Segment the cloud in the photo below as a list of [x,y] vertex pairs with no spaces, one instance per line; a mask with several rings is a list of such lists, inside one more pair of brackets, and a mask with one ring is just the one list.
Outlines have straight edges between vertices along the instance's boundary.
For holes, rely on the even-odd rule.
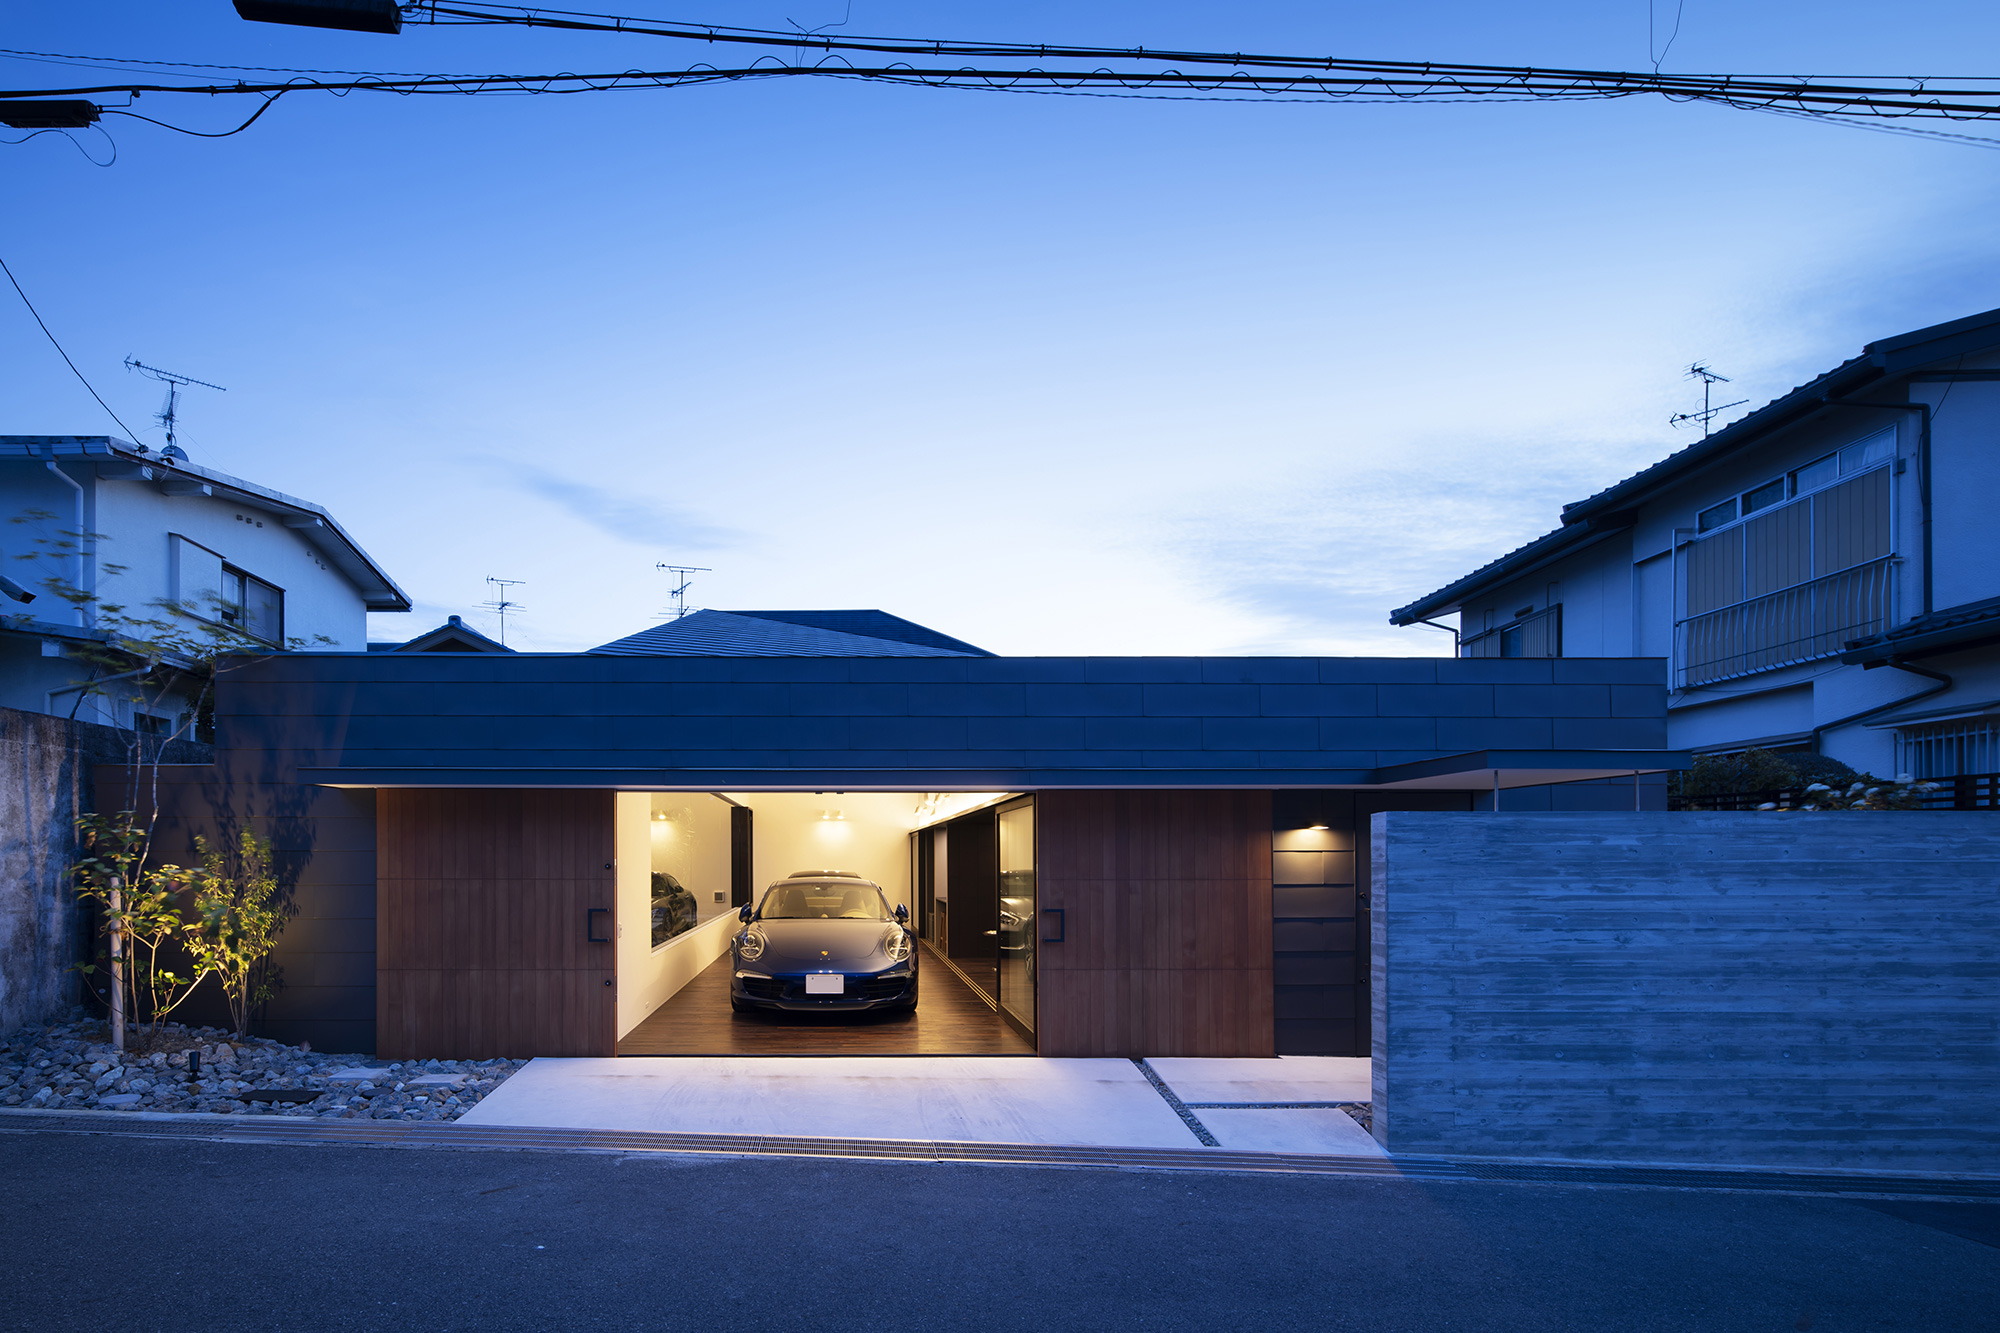
[[741,531],[709,522],[686,509],[661,503],[636,492],[619,492],[566,478],[529,464],[497,459],[485,460],[500,470],[499,474],[524,491],[560,507],[601,532],[624,541],[647,546],[671,545],[678,549],[716,549],[735,546],[745,539]]
[[1389,627],[1388,613],[1558,526],[1559,504],[1595,490],[1561,457],[1545,460],[1546,471],[1533,477],[1466,457],[1415,471],[1363,467],[1315,479],[1284,494],[1237,495],[1173,523],[1172,545],[1216,601],[1248,612],[1267,629],[1264,635],[1241,643],[1238,652],[1312,651],[1433,654],[1450,651],[1441,634]]

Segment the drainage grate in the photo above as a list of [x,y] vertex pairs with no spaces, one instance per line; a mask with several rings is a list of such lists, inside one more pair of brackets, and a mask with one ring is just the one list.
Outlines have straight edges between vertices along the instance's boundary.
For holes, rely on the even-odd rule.
[[1144,1058],[1131,1058],[1133,1063],[1204,1146],[1219,1147],[1219,1142],[1202,1122],[1151,1067]]

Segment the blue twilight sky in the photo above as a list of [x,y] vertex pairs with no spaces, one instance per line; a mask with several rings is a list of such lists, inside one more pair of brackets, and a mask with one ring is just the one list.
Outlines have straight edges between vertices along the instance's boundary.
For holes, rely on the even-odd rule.
[[[1436,653],[1441,634],[1388,628],[1385,612],[1552,526],[1556,509],[1690,441],[1665,418],[1699,403],[1680,371],[1699,357],[1735,379],[1728,395],[1762,402],[1882,336],[2000,305],[2000,153],[1657,99],[1569,105],[1263,105],[990,94],[800,81],[534,99],[291,96],[242,136],[204,141],[113,118],[116,164],[103,137],[47,135],[0,151],[0,253],[120,417],[148,427],[160,387],[120,368],[127,353],[228,387],[188,391],[183,438],[195,460],[327,505],[414,596],[416,614],[374,618],[376,637],[411,636],[456,611],[489,630],[487,575],[525,580],[509,641],[543,651],[582,648],[645,628],[667,599],[657,561],[709,566],[691,601],[719,608],[881,607],[1004,653]],[[854,0],[847,32],[1639,69],[1649,64],[1645,0],[1547,2],[917,4]],[[340,70],[537,72],[688,65],[711,54],[652,38],[413,26],[396,38],[246,24],[225,0],[4,0],[0,46],[29,51]],[[1850,0],[1687,0],[1668,71],[1991,74],[1968,54],[2000,50],[2000,8],[1952,0],[1901,9]],[[118,433],[0,288],[0,433]],[[846,0],[634,0],[586,7],[767,27],[838,22]],[[202,129],[233,126],[249,107],[154,96],[138,109]],[[2,57],[7,88],[93,82],[91,72]]]

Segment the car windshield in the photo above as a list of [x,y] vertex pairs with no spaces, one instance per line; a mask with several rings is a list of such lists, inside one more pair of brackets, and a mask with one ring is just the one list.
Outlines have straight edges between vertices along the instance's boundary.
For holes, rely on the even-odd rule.
[[788,882],[770,888],[763,900],[759,913],[763,919],[850,919],[885,921],[892,919],[881,891],[872,885],[831,883],[804,883]]

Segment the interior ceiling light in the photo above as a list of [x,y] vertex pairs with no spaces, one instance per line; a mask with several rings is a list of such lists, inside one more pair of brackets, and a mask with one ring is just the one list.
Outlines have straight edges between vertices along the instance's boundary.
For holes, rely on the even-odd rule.
[[402,31],[402,14],[397,0],[233,0],[239,16],[246,20],[353,31],[396,34]]

